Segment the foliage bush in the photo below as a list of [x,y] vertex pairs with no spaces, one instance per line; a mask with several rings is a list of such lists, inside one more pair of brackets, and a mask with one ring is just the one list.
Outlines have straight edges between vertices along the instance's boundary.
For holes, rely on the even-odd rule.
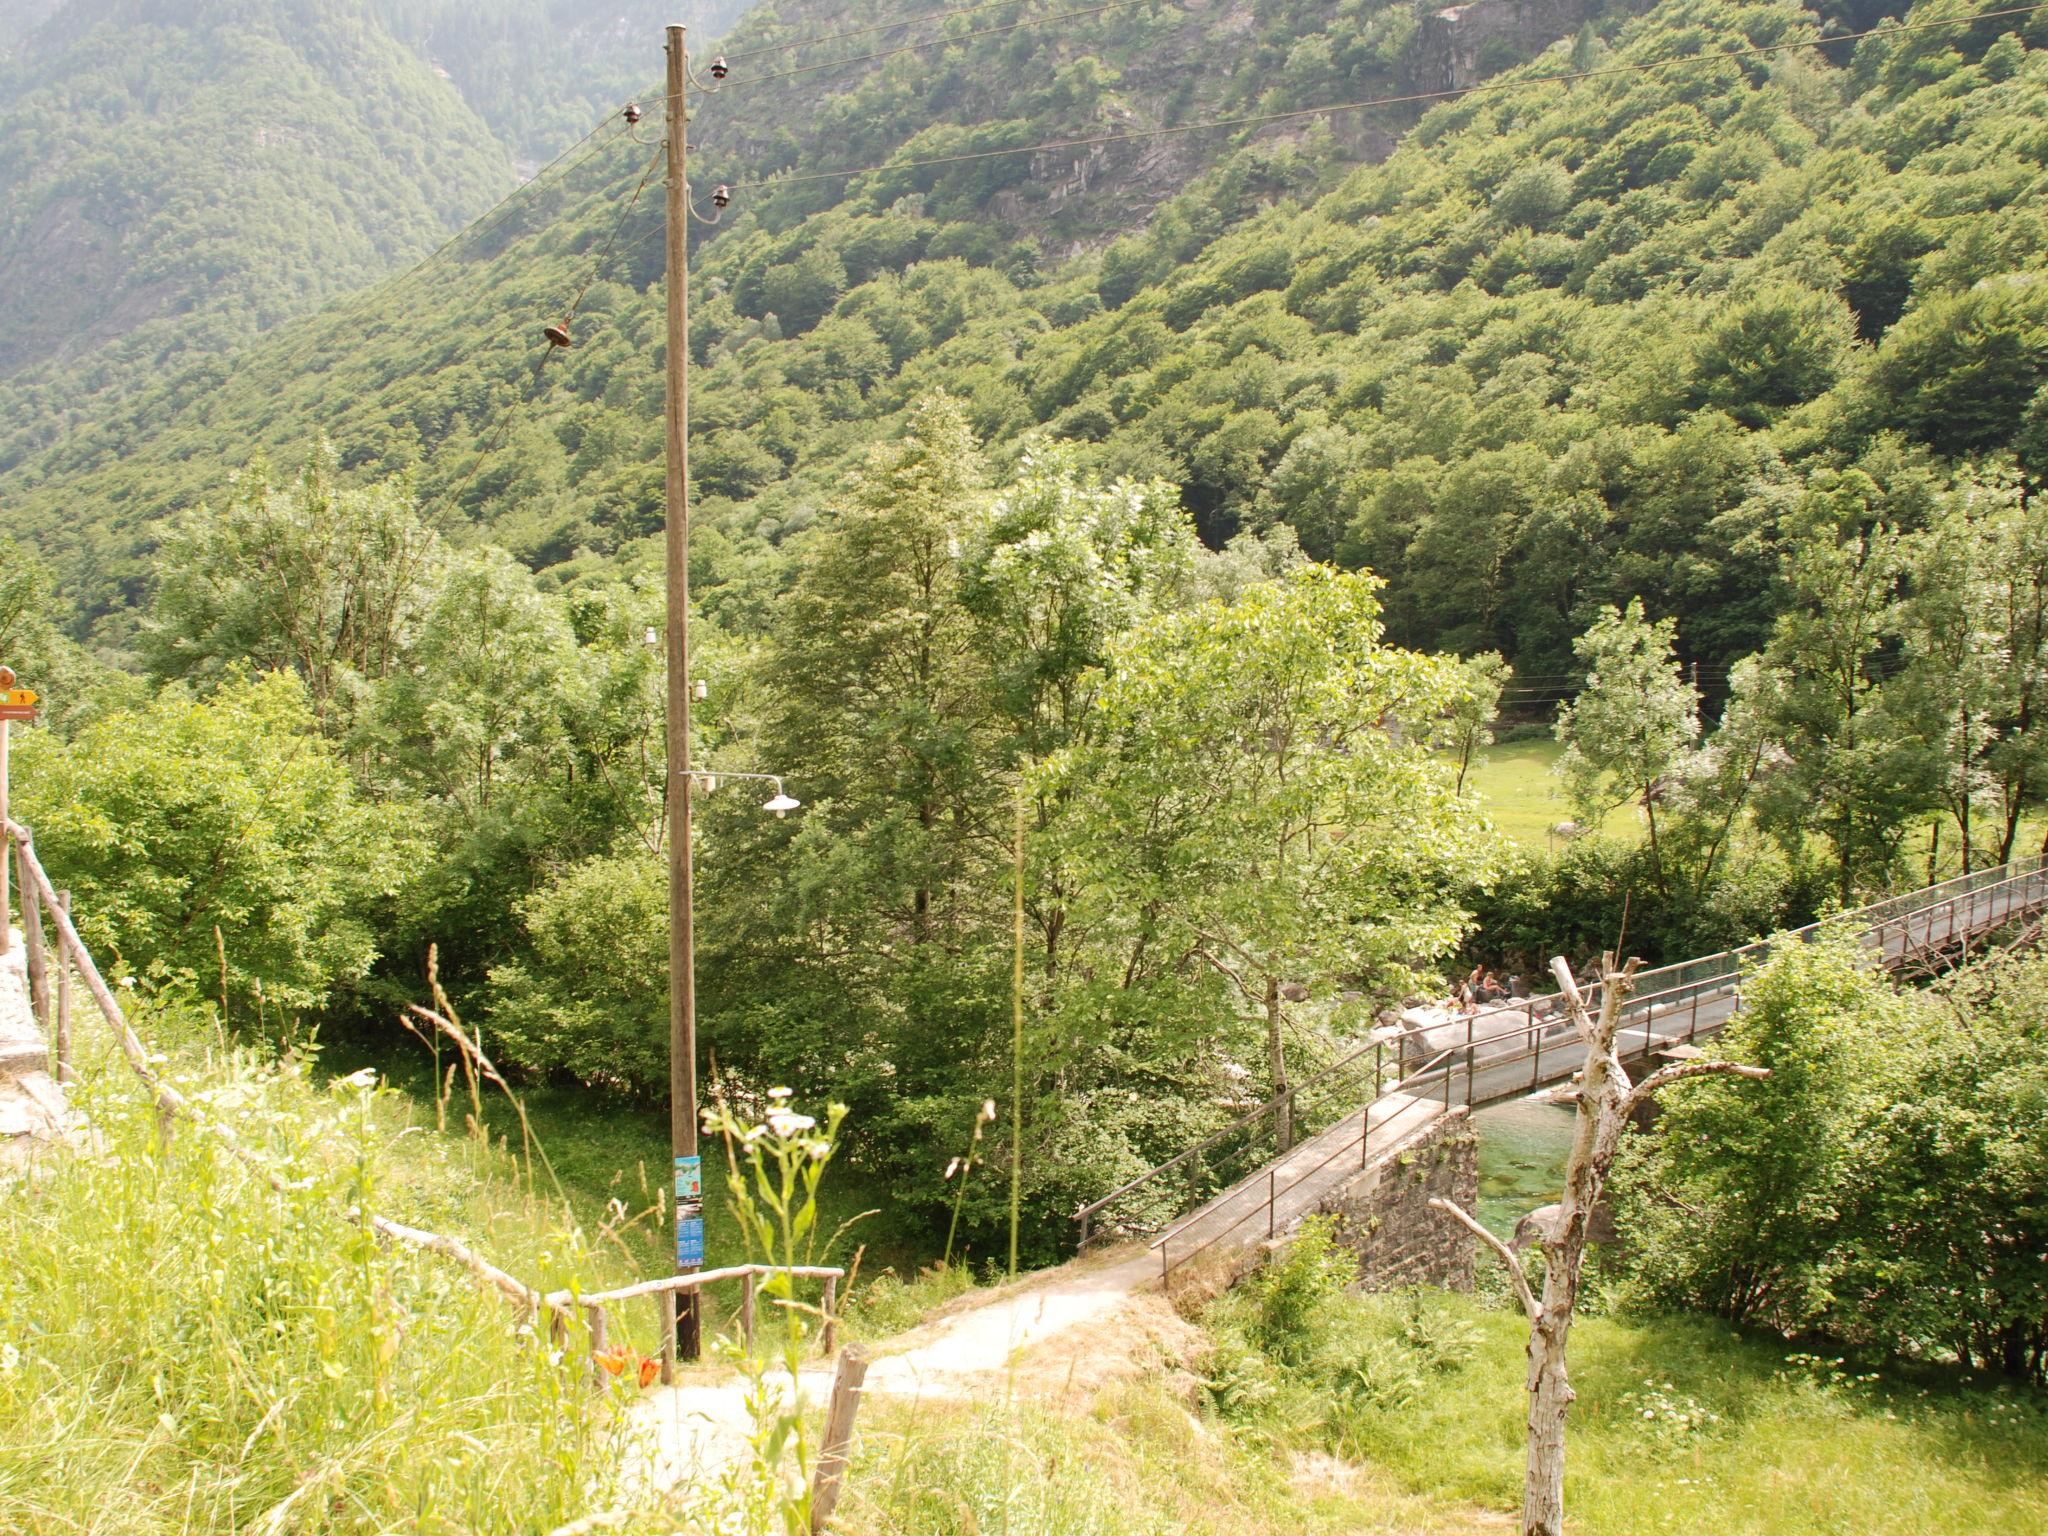
[[298,676],[281,671],[256,678],[235,675],[205,699],[174,686],[136,707],[110,709],[67,739],[41,732],[21,735],[15,815],[33,827],[41,860],[74,895],[84,936],[114,971],[190,985],[219,997],[240,1017],[317,1009],[365,978],[378,954],[377,928],[390,903],[406,888],[422,850],[417,820],[406,806],[370,802],[360,793],[347,765],[319,733]]
[[1372,1440],[1372,1425],[1383,1415],[1397,1413],[1431,1391],[1436,1379],[1459,1371],[1473,1357],[1476,1335],[1449,1298],[1422,1290],[1394,1297],[1356,1295],[1357,1261],[1332,1219],[1311,1217],[1260,1273],[1208,1309],[1203,1320],[1213,1340],[1204,1383],[1210,1403],[1223,1418],[1257,1438],[1319,1441],[1340,1454],[1361,1455]]
[[2048,1284],[2037,1258],[2048,1249],[2048,1165],[2036,1130],[2048,1059],[2040,1023],[2048,966],[2038,954],[1996,956],[1961,973],[1930,995],[1897,991],[1850,940],[1782,943],[1745,987],[1744,1011],[1726,1031],[1729,1053],[1771,1068],[1772,1078],[1741,1093],[1708,1081],[1672,1090],[1652,1138],[1631,1148],[1616,1186],[1635,1305],[1697,1307],[1794,1335],[1816,1333],[1880,1354],[1960,1361],[2038,1383],[2048,1378]]

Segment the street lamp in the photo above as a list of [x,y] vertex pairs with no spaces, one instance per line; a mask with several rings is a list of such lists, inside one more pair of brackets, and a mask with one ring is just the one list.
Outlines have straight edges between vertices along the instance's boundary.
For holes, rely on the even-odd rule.
[[772,784],[774,793],[771,798],[762,804],[761,809],[771,812],[780,819],[790,811],[801,808],[802,802],[788,795],[785,790],[782,776],[762,773],[740,773],[698,769],[690,771],[695,787],[708,794],[717,790],[723,782],[730,780],[747,780]]

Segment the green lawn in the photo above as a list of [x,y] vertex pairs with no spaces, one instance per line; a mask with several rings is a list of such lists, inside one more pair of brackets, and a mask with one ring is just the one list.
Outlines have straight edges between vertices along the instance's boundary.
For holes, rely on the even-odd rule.
[[[1542,850],[1555,844],[1550,828],[1575,816],[1555,770],[1561,749],[1553,739],[1536,739],[1495,745],[1487,749],[1470,777],[1492,819],[1505,835],[1526,846]],[[1623,806],[1609,813],[1601,829],[1612,836],[1632,839],[1639,835],[1640,819],[1634,807]]]
[[[1470,776],[1490,817],[1505,836],[1529,849],[1546,850],[1559,846],[1550,829],[1574,816],[1555,768],[1562,750],[1553,739],[1534,739],[1496,745],[1487,749]],[[1933,819],[1909,830],[1902,849],[1902,878],[1909,887],[1924,882]],[[1610,811],[1600,828],[1606,836],[1633,841],[1643,835],[1640,813],[1629,804]],[[1954,823],[1944,817],[1936,879],[1947,879],[1960,872]],[[2041,848],[2048,821],[2028,816],[2022,823],[2014,853],[2016,859]]]
[[[1654,1531],[1812,1536],[2040,1531],[2048,1528],[2048,1396],[1941,1371],[1814,1363],[1795,1346],[1696,1316],[1627,1322],[1588,1318],[1572,1334],[1574,1385],[1567,1502],[1574,1528],[1588,1536],[1634,1536]],[[1441,1298],[1430,1305],[1479,1325],[1481,1345],[1469,1362],[1435,1376],[1414,1399],[1359,1426],[1368,1461],[1391,1472],[1409,1492],[1512,1510],[1522,1471],[1526,1328],[1518,1317],[1459,1298]],[[1400,1303],[1386,1301],[1390,1325],[1399,1326]]]

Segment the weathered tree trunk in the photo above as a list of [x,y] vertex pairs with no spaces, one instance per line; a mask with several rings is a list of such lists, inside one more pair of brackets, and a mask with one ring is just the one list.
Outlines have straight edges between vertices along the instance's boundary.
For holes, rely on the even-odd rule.
[[1563,1530],[1563,1490],[1566,1412],[1575,1395],[1568,1383],[1566,1348],[1571,1318],[1567,1315],[1554,1323],[1549,1318],[1532,1326],[1529,1353],[1529,1405],[1524,1507],[1522,1525],[1524,1536],[1555,1536]]
[[1687,1062],[1662,1068],[1632,1087],[1614,1048],[1623,1006],[1632,990],[1636,959],[1617,970],[1613,955],[1603,956],[1599,1015],[1591,1014],[1564,958],[1551,962],[1572,1020],[1587,1048],[1579,1080],[1575,1130],[1561,1202],[1532,1214],[1517,1231],[1517,1247],[1527,1230],[1540,1245],[1546,1260],[1542,1297],[1537,1299],[1516,1252],[1452,1202],[1434,1198],[1429,1204],[1462,1224],[1495,1251],[1506,1267],[1530,1323],[1527,1386],[1530,1395],[1522,1536],[1562,1536],[1566,1416],[1573,1397],[1567,1370],[1567,1346],[1577,1301],[1590,1222],[1633,1109],[1650,1094],[1679,1078],[1722,1072],[1754,1077],[1768,1076],[1766,1070],[1723,1062]]

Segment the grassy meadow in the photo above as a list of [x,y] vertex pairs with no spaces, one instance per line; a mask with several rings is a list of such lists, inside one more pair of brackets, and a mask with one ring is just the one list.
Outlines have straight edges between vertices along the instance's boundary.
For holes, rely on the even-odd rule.
[[[80,1031],[80,1079],[71,1096],[92,1125],[90,1151],[5,1180],[0,1217],[0,1530],[32,1536],[231,1532],[528,1532],[549,1530],[610,1497],[623,1454],[616,1419],[589,1386],[578,1338],[560,1353],[453,1263],[375,1241],[350,1213],[366,1209],[461,1238],[531,1285],[601,1287],[633,1272],[593,1226],[587,1233],[528,1183],[515,1157],[463,1135],[439,1135],[400,1098],[344,1076],[316,1086],[302,1059],[282,1062],[217,1041],[196,1010],[134,1003],[139,1028],[202,1119],[162,1130],[133,1076],[96,1024]],[[229,1131],[289,1183],[279,1191],[231,1153],[212,1127]]]
[[[1558,845],[1550,829],[1575,817],[1555,768],[1562,750],[1553,739],[1540,738],[1499,743],[1485,749],[1469,777],[1496,826],[1509,840],[1539,851]],[[1623,806],[1610,811],[1600,829],[1607,835],[1632,839],[1640,835],[1640,817],[1633,806]]]
[[[1567,1514],[1580,1536],[1726,1536],[1922,1536],[1979,1536],[2048,1529],[2048,1395],[1936,1368],[1904,1368],[1812,1356],[1799,1344],[1695,1315],[1629,1320],[1584,1316],[1572,1333],[1573,1406],[1569,1425]],[[1448,1293],[1326,1298],[1290,1335],[1255,1348],[1257,1299],[1240,1291],[1211,1308],[1206,1400],[1242,1444],[1264,1442],[1283,1467],[1334,1459],[1357,1475],[1333,1480],[1350,1508],[1344,1530],[1452,1531],[1497,1529],[1519,1507],[1524,1456],[1526,1324],[1503,1304]]]

